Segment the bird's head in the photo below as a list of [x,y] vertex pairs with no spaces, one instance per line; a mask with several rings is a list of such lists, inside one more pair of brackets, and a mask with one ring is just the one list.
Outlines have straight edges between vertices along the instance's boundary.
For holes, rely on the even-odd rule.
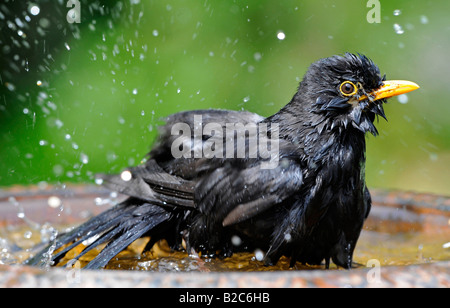
[[[350,125],[365,133],[370,132],[376,136],[377,131],[373,123],[376,115],[386,118],[383,105],[388,98],[415,90],[419,88],[417,84],[407,81],[386,81],[386,75],[382,76],[378,67],[373,61],[363,55],[347,53],[341,56],[335,56],[319,60],[311,65],[302,82],[296,97],[304,103],[303,108],[307,108],[310,113],[315,114],[317,124],[321,123],[323,127],[333,128],[337,127],[346,129]],[[304,104],[305,100],[309,103]]]

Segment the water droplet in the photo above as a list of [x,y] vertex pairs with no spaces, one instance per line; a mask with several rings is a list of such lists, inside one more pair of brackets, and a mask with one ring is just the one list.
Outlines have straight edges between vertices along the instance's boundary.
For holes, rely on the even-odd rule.
[[95,201],[95,205],[98,206],[102,205],[103,203],[103,199],[99,197],[98,197],[93,201]]
[[8,200],[13,206],[18,207],[20,205],[16,198],[14,197],[9,197]]
[[397,98],[399,102],[399,103],[403,104],[407,104],[409,99],[407,95],[408,94],[400,94],[402,95],[398,95]]
[[281,31],[280,30],[277,34],[277,38],[280,40],[284,40],[286,37],[285,33]]
[[48,183],[45,181],[39,181],[37,185],[40,190],[46,190],[48,187]]
[[59,165],[55,165],[54,167],[53,165],[53,172],[55,176],[60,176],[64,173],[64,169],[63,166]]
[[264,252],[262,250],[258,249],[256,251],[255,249],[254,255],[255,253],[255,257],[257,261],[262,261],[264,258]]
[[71,135],[70,134],[66,134],[65,137],[66,140],[70,140],[71,139]]
[[157,31],[156,29],[152,31],[153,36],[156,37],[159,35],[158,29]]
[[42,84],[43,84],[41,80],[38,80],[37,82],[37,86],[42,86]]
[[64,124],[60,119],[56,119],[55,122],[55,126],[59,129],[63,127],[64,125]]
[[60,198],[56,196],[51,196],[48,200],[48,205],[52,208],[57,208],[61,206],[62,204],[62,202]]
[[438,154],[434,153],[430,153],[429,156],[430,160],[434,162],[438,161],[439,157]]
[[50,22],[47,18],[43,18],[39,20],[39,24],[42,28],[46,29],[44,28],[49,28],[51,23]]
[[83,153],[82,152],[80,156],[80,160],[84,165],[85,163],[85,165],[89,163],[89,159],[88,155],[87,155]]
[[23,236],[25,239],[30,239],[32,236],[32,232],[30,231],[26,231]]
[[45,223],[40,229],[41,242],[46,243],[47,243],[54,240],[58,234],[58,231],[49,224],[47,223]]
[[12,84],[8,82],[6,82],[5,85],[9,91],[10,90],[11,92],[15,91],[16,87]]
[[262,54],[260,52],[256,52],[254,55],[254,57],[255,61],[259,62],[262,58]]
[[393,27],[395,32],[400,35],[404,33],[404,31],[402,27],[398,24],[396,22]]
[[145,111],[143,109],[141,112],[141,116],[145,116]]
[[401,15],[401,10],[397,10],[399,9],[395,10],[394,10],[393,14],[394,16],[398,16]]
[[40,146],[45,146],[49,144],[48,141],[44,140],[40,140],[39,143]]
[[99,178],[97,178],[96,177],[95,182],[97,185],[102,185],[103,183],[103,179]]
[[246,103],[250,101],[250,96],[248,96],[243,99],[244,103]]
[[134,89],[133,89],[132,93],[133,95],[137,95],[138,94],[138,90],[136,88]]
[[70,51],[71,47],[70,49],[70,46],[66,43],[64,44],[67,50]]
[[423,15],[421,16],[420,17],[420,22],[423,24],[428,24],[429,22],[429,20],[427,16]]
[[132,173],[130,171],[126,170],[121,173],[121,179],[126,182],[129,182],[132,178]]
[[177,90],[178,95],[180,92],[181,94],[181,89],[179,87]]
[[35,5],[31,6],[30,11],[30,12],[33,16],[37,16],[40,12],[40,8],[38,6]]
[[284,237],[284,238],[286,242],[290,242],[292,238],[292,235],[290,233],[286,233]]
[[231,238],[231,240],[232,244],[237,247],[241,245],[242,244],[242,240],[239,236],[235,235]]

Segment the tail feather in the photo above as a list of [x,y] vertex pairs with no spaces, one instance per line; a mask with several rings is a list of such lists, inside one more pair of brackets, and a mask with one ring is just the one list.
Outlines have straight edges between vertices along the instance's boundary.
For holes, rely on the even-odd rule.
[[105,233],[108,233],[122,221],[124,216],[131,210],[135,210],[132,208],[130,209],[125,209],[114,215],[107,215],[111,220],[95,220],[99,223],[93,230],[88,229],[83,225],[79,227],[80,231],[74,233],[79,236],[77,237],[70,236],[59,241],[56,250],[67,244],[72,242],[74,243],[68,246],[53,256],[53,261],[58,263],[60,259],[67,255],[65,254],[83,242],[95,236],[100,236]]
[[99,226],[101,226],[115,218],[119,217],[123,214],[123,210],[128,206],[127,202],[124,202],[106,211],[86,222],[74,229],[57,237],[56,240],[48,245],[33,257],[24,262],[28,265],[37,266],[47,266],[51,261],[58,263],[58,260],[63,257],[68,251],[77,245],[70,245],[74,246],[67,250],[67,248],[60,252],[55,256],[51,255],[53,252],[58,250],[62,247],[78,239],[83,238],[83,242],[87,234],[89,234],[88,238],[96,235],[91,231]]
[[[97,257],[92,260],[89,264],[85,266],[85,269],[98,269],[104,267],[111,259],[137,239],[141,237],[149,231],[170,218],[170,214],[163,209],[157,206],[153,206],[149,205],[150,209],[144,217],[138,217],[141,222],[131,221],[127,221],[125,226],[119,226],[119,227],[123,233],[118,237],[112,240],[100,253]],[[113,229],[114,235],[118,233],[117,229]]]
[[[56,264],[71,250],[85,241],[95,237],[99,237],[91,243],[79,254],[72,259],[77,260],[91,250],[105,243],[109,244],[84,268],[89,269],[96,269],[104,267],[110,260],[133,242],[162,223],[170,219],[171,214],[163,208],[157,205],[148,204],[133,198],[131,198],[122,203],[93,218],[80,226],[56,239],[56,242],[51,244],[32,258],[25,262],[29,265],[47,265],[48,261],[52,261]],[[50,254],[63,247],[65,248],[56,254],[49,257]]]
[[93,249],[109,241],[115,237],[122,230],[118,228],[116,228],[102,234],[99,238],[89,245],[78,255],[73,258],[74,260],[78,260]]
[[56,240],[56,245],[55,250],[56,250],[78,238],[83,237],[87,235],[93,236],[95,235],[92,230],[110,221],[115,218],[122,216],[128,205],[126,202],[124,202],[106,211],[84,223],[78,227],[67,233],[62,236]]

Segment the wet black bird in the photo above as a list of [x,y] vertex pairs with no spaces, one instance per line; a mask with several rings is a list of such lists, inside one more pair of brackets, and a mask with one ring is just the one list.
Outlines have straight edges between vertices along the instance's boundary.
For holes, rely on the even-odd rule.
[[[385,118],[383,106],[387,98],[412,91],[418,88],[415,83],[404,81],[386,81],[375,64],[365,56],[347,53],[343,55],[322,59],[311,65],[292,100],[276,114],[268,118],[247,112],[208,110],[184,112],[169,116],[160,131],[159,140],[149,155],[145,164],[129,169],[118,175],[106,175],[100,177],[108,188],[129,196],[127,200],[61,236],[50,246],[30,260],[28,264],[39,264],[44,259],[52,259],[56,265],[69,250],[85,241],[90,243],[76,259],[99,245],[107,243],[104,250],[84,268],[94,269],[102,268],[115,256],[139,237],[151,236],[147,249],[159,240],[166,239],[172,248],[198,252],[203,256],[231,256],[234,251],[261,249],[266,264],[275,264],[281,256],[289,257],[292,265],[298,262],[315,265],[325,262],[327,269],[331,260],[338,266],[350,268],[355,247],[365,220],[371,208],[371,198],[365,182],[365,133],[378,134],[374,122],[377,115]],[[237,143],[239,131],[233,132],[231,147],[226,143],[230,136],[224,137],[229,123],[237,123],[246,129],[243,143]],[[264,153],[261,149],[262,140],[271,140]],[[261,140],[257,145],[260,155],[254,156],[254,140]],[[190,133],[183,138],[181,133],[184,129]],[[238,156],[238,152],[246,150],[244,156]],[[207,155],[207,149],[217,155]],[[252,133],[251,129],[257,125],[258,129]],[[268,156],[275,149],[276,155]]]

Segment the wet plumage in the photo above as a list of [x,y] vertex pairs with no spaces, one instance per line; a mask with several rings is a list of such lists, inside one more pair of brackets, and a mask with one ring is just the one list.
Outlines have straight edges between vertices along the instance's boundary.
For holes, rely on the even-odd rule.
[[[265,264],[275,264],[281,256],[290,257],[291,263],[320,264],[325,262],[327,268],[332,260],[337,265],[349,269],[352,265],[353,253],[364,222],[370,212],[371,200],[365,181],[365,133],[377,134],[374,122],[377,115],[386,118],[383,106],[389,96],[380,94],[387,83],[376,65],[364,55],[347,54],[322,59],[311,65],[291,102],[273,116],[267,118],[248,112],[209,110],[182,112],[168,117],[164,126],[160,128],[160,135],[145,164],[129,169],[130,179],[125,180],[119,175],[101,175],[104,185],[112,190],[128,195],[129,199],[56,239],[51,258],[56,265],[67,252],[84,241],[95,238],[76,259],[101,244],[108,243],[98,256],[85,267],[92,269],[104,267],[111,259],[135,240],[143,236],[152,237],[146,249],[150,249],[155,242],[165,239],[173,249],[183,249],[183,241],[188,251],[201,252],[202,256],[231,256],[233,252],[263,250]],[[246,156],[242,158],[200,157],[195,156],[174,158],[172,147],[177,137],[171,129],[178,123],[184,123],[195,132],[195,116],[202,118],[202,127],[209,123],[217,123],[225,132],[227,123],[266,124],[267,131],[258,130],[254,136],[247,134],[245,143]],[[261,134],[271,137],[277,134],[279,142],[277,165],[270,168],[263,167],[271,158],[250,157],[252,138],[260,138]],[[29,264],[38,264],[49,248],[29,260]],[[204,146],[213,136],[203,134],[200,145]],[[241,245],[234,245],[232,239],[237,236]],[[188,143],[195,143],[193,135],[188,138]],[[235,152],[240,147],[235,144]]]

